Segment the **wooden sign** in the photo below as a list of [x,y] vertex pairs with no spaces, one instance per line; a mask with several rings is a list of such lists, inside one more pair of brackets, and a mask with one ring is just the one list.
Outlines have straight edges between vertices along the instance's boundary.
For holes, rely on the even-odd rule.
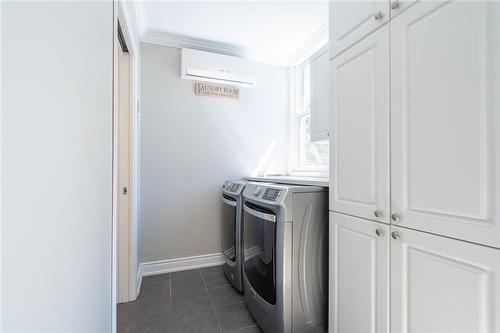
[[238,87],[232,86],[213,84],[209,83],[195,82],[195,94],[200,96],[221,97],[236,99],[239,99],[240,91]]

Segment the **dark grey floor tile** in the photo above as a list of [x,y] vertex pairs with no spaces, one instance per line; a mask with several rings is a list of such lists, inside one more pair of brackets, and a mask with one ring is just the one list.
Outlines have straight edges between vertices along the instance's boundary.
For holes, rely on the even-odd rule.
[[141,286],[139,295],[137,299],[139,301],[152,298],[160,298],[158,297],[164,298],[170,296],[170,280],[161,281],[152,283],[141,284]]
[[200,274],[198,272],[198,276],[174,279],[171,280],[171,287],[172,295],[175,295],[189,293],[200,290],[205,289],[205,286],[202,279]]
[[244,302],[243,296],[230,286],[226,286],[222,287],[212,288],[208,290],[210,297],[215,306],[222,306],[231,304]]
[[219,266],[214,266],[202,268],[200,269],[202,274],[205,275],[205,274],[209,274],[213,273],[222,272],[223,268],[223,265],[217,265]]
[[247,308],[245,303],[236,304],[220,307],[216,307],[215,311],[216,311],[218,317],[223,331],[229,331],[254,325],[256,324],[254,320],[250,314]]
[[117,331],[120,333],[161,333],[168,332],[171,322],[167,320],[153,320],[155,321],[150,321],[138,323],[130,323],[127,325],[122,327],[122,329]]
[[212,308],[206,308],[208,309],[188,313],[173,317],[168,320],[169,324],[165,332],[170,333],[220,333],[220,328],[219,323]]
[[175,279],[193,277],[199,277],[201,276],[200,271],[199,269],[191,269],[193,270],[188,270],[170,273],[170,275],[171,279]]
[[243,296],[231,287],[222,272],[222,266],[206,268],[148,277],[143,280],[141,292],[137,301],[118,305],[118,333],[221,333],[221,324],[225,331],[238,330],[234,333],[261,333],[252,318],[245,305]]
[[118,321],[117,324],[117,333],[130,333],[134,332],[134,328],[135,324],[131,322],[125,321],[122,322]]
[[170,279],[170,273],[167,273],[163,274],[148,276],[143,277],[142,280],[141,286],[145,284],[151,284],[159,282],[162,282]]
[[210,273],[203,273],[203,278],[207,288],[211,288],[215,287],[226,286],[230,285],[229,281],[227,279],[222,270],[220,272]]
[[191,293],[176,295],[173,294],[171,304],[168,309],[167,314],[169,316],[177,315],[185,313],[197,311],[206,309],[211,307],[211,303],[208,294],[208,292],[204,289]]
[[231,333],[262,333],[262,330],[256,325],[248,327],[247,327],[235,330],[228,331]]
[[170,297],[166,298],[154,298],[148,299],[141,301],[135,301],[130,308],[129,312],[128,321],[132,323],[138,324],[150,321],[155,321],[165,319],[167,316],[168,311],[171,307],[171,301]]
[[124,322],[128,320],[129,312],[131,305],[132,307],[132,302],[129,302],[125,303],[121,303],[117,305],[117,322]]

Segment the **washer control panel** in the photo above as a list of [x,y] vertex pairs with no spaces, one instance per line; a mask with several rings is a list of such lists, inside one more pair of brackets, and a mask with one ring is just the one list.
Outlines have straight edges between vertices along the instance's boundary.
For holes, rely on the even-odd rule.
[[270,201],[277,201],[278,198],[281,193],[281,190],[272,188],[267,188],[264,193],[262,197],[262,199]]

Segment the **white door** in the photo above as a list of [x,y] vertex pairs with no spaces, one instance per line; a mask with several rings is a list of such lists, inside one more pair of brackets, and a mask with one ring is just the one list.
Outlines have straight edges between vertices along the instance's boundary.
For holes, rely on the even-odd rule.
[[389,24],[378,30],[337,57],[330,61],[331,128],[330,141],[331,152],[330,157],[331,178],[330,197],[330,210],[387,223],[389,223],[389,107],[390,100],[389,63]]
[[443,333],[472,332],[483,333],[500,331],[500,250],[412,230],[392,226],[391,241],[391,326],[393,332],[435,332]]
[[118,198],[117,202],[118,206],[118,212],[117,219],[118,223],[117,238],[118,255],[117,266],[117,298],[119,303],[131,301],[135,294],[131,289],[136,287],[130,274],[136,270],[130,266],[132,252],[131,245],[131,205],[130,196],[128,192],[130,187],[130,149],[131,145],[130,134],[131,119],[130,90],[130,55],[121,51],[119,47],[118,56],[118,96],[117,100],[118,104],[117,113],[117,158]]
[[459,1],[454,2],[419,2],[392,20],[391,41],[391,161],[392,207],[395,224],[500,248],[500,138],[500,19],[500,2]]
[[329,239],[330,248],[329,253],[330,268],[329,301],[329,332],[366,332],[377,333],[389,332],[389,229],[388,225],[330,212]]
[[374,0],[369,1],[330,1],[329,6],[330,17],[329,21],[330,37],[330,58],[333,58],[389,21],[390,16],[389,9],[389,0],[384,0],[380,1]]

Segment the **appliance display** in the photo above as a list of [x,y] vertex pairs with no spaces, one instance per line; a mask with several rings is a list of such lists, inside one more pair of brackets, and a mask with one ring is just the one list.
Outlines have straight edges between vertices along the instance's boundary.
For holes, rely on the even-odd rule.
[[275,201],[276,201],[281,192],[281,190],[275,189],[267,188],[262,197],[264,200]]
[[222,219],[223,230],[222,241],[222,250],[225,261],[223,268],[224,274],[237,291],[243,292],[242,278],[241,249],[241,227],[242,205],[242,199],[241,195],[246,183],[245,181],[226,181],[223,186],[222,191],[222,200],[223,204]]
[[242,218],[243,242],[243,282],[248,308],[263,331],[267,333],[280,333],[289,332],[300,333],[325,332],[327,328],[328,298],[328,189],[322,187],[248,183],[243,192],[243,214]]

